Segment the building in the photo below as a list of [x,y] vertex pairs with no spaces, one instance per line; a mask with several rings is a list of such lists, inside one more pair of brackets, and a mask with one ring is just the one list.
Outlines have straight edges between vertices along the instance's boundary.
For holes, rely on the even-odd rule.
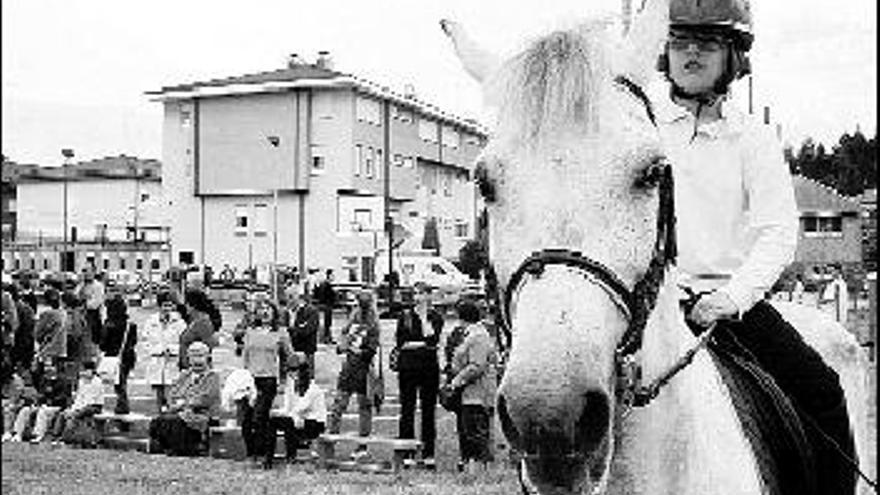
[[876,200],[877,188],[867,190],[860,196],[860,200],[862,221],[862,257],[867,271],[872,271],[876,272],[877,260],[877,223]]
[[274,262],[301,268],[333,268],[346,274],[338,280],[371,281],[377,251],[389,245],[388,230],[393,232],[392,244],[402,248],[419,247],[427,220],[434,218],[439,226],[441,255],[454,259],[460,247],[474,235],[476,195],[472,179],[473,162],[487,139],[485,131],[473,121],[452,116],[416,98],[414,94],[400,94],[351,75],[333,71],[328,55],[324,52],[315,63],[304,63],[293,56],[285,69],[167,87],[146,93],[164,105],[163,140],[163,186],[169,200],[173,259],[180,264],[206,264],[218,269],[227,264],[238,269],[264,267]]
[[17,175],[21,166],[9,160],[4,155],[2,163],[2,183],[0,183],[0,221],[2,221],[2,242],[5,244],[15,241],[16,235],[17,199]]
[[834,189],[807,178],[795,175],[793,179],[797,206],[800,217],[799,239],[795,259],[795,266],[809,277],[821,280],[826,278],[827,269],[830,264],[841,264],[848,274],[862,273],[862,226],[861,209],[858,199],[841,196]]
[[[56,167],[18,166],[10,164],[9,178],[14,178],[15,200],[15,218],[14,235],[4,242],[3,256],[5,269],[48,271],[78,271],[89,265],[108,271],[124,269],[150,275],[158,275],[169,266],[167,242],[168,234],[161,183],[161,167],[159,162],[122,155]],[[68,228],[65,238],[65,221]]]

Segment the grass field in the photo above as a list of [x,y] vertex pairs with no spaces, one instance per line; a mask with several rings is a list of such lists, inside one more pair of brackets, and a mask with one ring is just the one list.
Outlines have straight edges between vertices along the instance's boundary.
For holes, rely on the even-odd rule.
[[398,475],[319,471],[308,465],[287,466],[267,472],[251,467],[247,463],[204,458],[180,458],[107,450],[84,450],[46,445],[3,444],[2,494],[7,495],[63,494],[69,495],[224,494],[260,495],[403,494],[446,495],[484,495],[517,493],[516,475],[511,469],[496,467],[478,475],[459,474],[444,472],[404,472]]

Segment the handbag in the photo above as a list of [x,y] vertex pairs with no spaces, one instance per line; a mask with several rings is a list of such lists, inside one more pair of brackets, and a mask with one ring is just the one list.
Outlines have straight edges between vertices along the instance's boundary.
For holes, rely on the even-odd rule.
[[462,387],[454,388],[448,385],[443,385],[438,391],[438,399],[442,407],[448,411],[458,414],[461,410],[462,404],[462,393],[463,389]]
[[127,325],[124,334],[117,356],[102,356],[99,361],[96,372],[102,379],[103,382],[114,385],[119,385],[121,377],[121,357],[125,349],[130,331],[132,325]]
[[400,348],[396,346],[389,352],[389,368],[391,371],[398,372],[399,370],[399,362]]

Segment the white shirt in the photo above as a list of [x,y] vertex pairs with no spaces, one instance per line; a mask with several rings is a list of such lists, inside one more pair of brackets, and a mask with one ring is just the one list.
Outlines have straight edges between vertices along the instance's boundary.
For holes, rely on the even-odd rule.
[[694,115],[674,103],[668,97],[657,100],[658,121],[665,152],[672,167],[675,184],[675,209],[677,218],[678,266],[683,274],[682,284],[697,291],[720,290],[728,294],[742,315],[763,297],[793,258],[797,243],[798,217],[791,177],[783,156],[782,147],[771,128],[735,109],[730,102],[722,103],[722,118],[714,122],[700,125],[694,138]]
[[79,378],[78,386],[71,409],[75,411],[82,409],[90,405],[99,405],[103,406],[104,400],[103,396],[104,388],[103,383],[100,377],[96,375],[90,379]]
[[[292,386],[285,391],[282,410],[284,415],[289,415],[297,426],[304,424],[305,420],[312,420],[323,423],[327,420],[327,410],[324,390],[312,380],[304,395],[301,396],[293,390]],[[293,382],[292,378],[287,380]]]

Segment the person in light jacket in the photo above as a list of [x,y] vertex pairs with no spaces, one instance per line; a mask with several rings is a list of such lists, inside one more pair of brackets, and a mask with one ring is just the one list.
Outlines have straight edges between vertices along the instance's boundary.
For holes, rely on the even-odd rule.
[[461,409],[457,416],[457,424],[461,462],[473,471],[486,466],[493,458],[490,446],[490,430],[496,392],[497,380],[496,376],[497,354],[492,338],[481,320],[481,312],[477,305],[469,301],[463,301],[457,305],[458,317],[466,324],[463,341],[454,351],[452,366],[453,377],[447,385],[454,389],[461,389],[462,403]]
[[[301,448],[324,432],[328,414],[325,397],[325,391],[312,380],[310,371],[307,366],[301,365],[288,378],[289,385],[285,394],[281,414],[272,418],[273,431],[283,431],[285,436],[286,454],[288,462],[295,462],[297,449]],[[275,452],[275,437],[274,433],[271,437],[270,451]]]
[[156,393],[157,405],[160,409],[167,404],[166,395],[166,390],[179,376],[179,368],[180,336],[188,327],[176,310],[177,305],[170,292],[164,291],[157,294],[158,313],[148,318],[145,323],[144,336],[148,357],[146,364],[146,380]]

